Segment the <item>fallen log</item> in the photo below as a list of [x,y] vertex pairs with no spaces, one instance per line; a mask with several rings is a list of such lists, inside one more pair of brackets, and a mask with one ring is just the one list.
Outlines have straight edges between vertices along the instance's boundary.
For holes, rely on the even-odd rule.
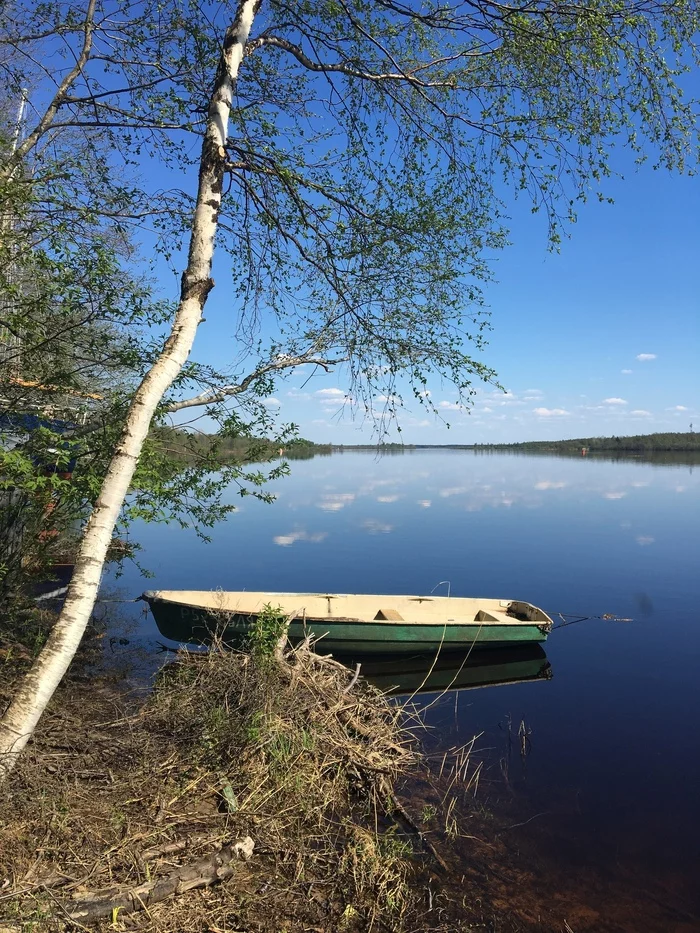
[[129,889],[83,894],[60,903],[61,908],[70,919],[77,921],[89,921],[123,912],[130,913],[142,910],[171,896],[179,895],[196,888],[206,887],[230,877],[236,870],[236,862],[240,859],[247,860],[252,856],[254,845],[252,838],[248,836],[192,863],[182,866],[165,876]]

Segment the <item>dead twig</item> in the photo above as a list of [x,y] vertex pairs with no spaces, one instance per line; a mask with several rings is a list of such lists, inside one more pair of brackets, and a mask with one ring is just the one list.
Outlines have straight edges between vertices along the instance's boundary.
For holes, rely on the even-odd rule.
[[236,862],[240,859],[247,860],[252,857],[254,846],[252,838],[247,836],[213,854],[181,867],[162,878],[122,891],[113,891],[103,894],[90,893],[72,901],[61,903],[56,901],[62,912],[74,922],[95,920],[118,912],[129,913],[147,909],[152,905],[172,896],[185,893],[196,888],[206,887],[230,877],[236,871]]

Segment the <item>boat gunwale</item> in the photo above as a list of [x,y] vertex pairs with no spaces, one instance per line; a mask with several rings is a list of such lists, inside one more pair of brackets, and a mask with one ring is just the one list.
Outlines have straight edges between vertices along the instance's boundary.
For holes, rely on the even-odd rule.
[[[518,603],[540,612],[545,618],[541,620],[520,619],[512,616],[502,620],[497,619],[477,620],[440,620],[436,621],[403,619],[399,620],[385,619],[370,619],[359,617],[321,616],[304,614],[303,621],[306,625],[312,623],[327,625],[334,624],[380,625],[383,629],[406,626],[422,626],[439,629],[456,628],[512,627],[535,626],[543,632],[550,633],[554,621],[536,605],[519,600],[503,600],[474,597],[421,597],[402,594],[337,594],[270,592],[265,591],[264,596],[277,597],[352,598],[359,595],[380,599],[412,599],[418,601],[438,601],[447,603],[448,600],[467,599],[474,602],[507,604]],[[155,602],[186,608],[204,613],[218,614],[229,617],[256,618],[260,611],[219,608],[167,597],[159,594],[182,592],[171,590],[151,591],[144,592],[140,598],[150,605]],[[247,591],[184,591],[207,593],[244,593]],[[298,615],[291,620],[292,624],[302,622]],[[505,614],[508,606],[501,606],[501,611]]]

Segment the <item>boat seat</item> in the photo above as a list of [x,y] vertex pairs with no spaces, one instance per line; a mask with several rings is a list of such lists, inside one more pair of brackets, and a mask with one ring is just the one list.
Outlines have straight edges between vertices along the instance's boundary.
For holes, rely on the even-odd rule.
[[375,616],[374,619],[380,621],[404,621],[402,617],[396,609],[380,609]]
[[475,622],[494,622],[498,621],[494,616],[487,612],[482,609],[477,612],[475,616]]

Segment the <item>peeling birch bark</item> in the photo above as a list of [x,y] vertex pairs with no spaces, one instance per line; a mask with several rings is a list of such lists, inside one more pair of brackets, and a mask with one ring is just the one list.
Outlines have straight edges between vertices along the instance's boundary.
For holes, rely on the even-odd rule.
[[200,163],[198,191],[192,223],[187,267],[182,277],[180,300],[169,335],[158,358],[141,383],[131,402],[120,439],[80,543],[73,576],[61,614],[45,646],[23,681],[0,722],[0,783],[6,777],[33,733],[42,714],[67,670],[78,648],[93,609],[108,548],[156,408],[189,357],[207,297],[214,284],[210,276],[221,201],[226,158],[225,147],[234,88],[250,30],[261,0],[239,0],[235,18],[226,32],[209,107]]

